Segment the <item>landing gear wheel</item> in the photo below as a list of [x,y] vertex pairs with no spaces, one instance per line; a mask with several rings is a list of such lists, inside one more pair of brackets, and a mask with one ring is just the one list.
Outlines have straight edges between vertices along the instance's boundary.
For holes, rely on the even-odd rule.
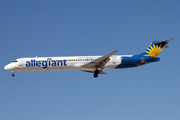
[[99,70],[95,70],[94,73],[94,78],[97,78],[99,73]]
[[98,76],[98,74],[94,73],[94,78],[97,78]]
[[14,77],[15,75],[13,72],[12,76]]
[[10,71],[12,72],[12,76],[14,77],[15,76],[14,71]]
[[95,70],[94,72],[95,74],[99,74],[99,70]]

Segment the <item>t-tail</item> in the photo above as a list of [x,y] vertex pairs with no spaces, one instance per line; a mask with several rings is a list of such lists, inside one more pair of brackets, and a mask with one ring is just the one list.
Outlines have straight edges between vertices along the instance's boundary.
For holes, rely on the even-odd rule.
[[168,45],[168,41],[173,40],[171,39],[173,38],[161,41],[153,41],[149,47],[145,50],[146,51],[138,55],[134,55],[130,57],[126,57],[124,55],[122,58],[122,63],[126,68],[127,66],[128,64],[129,66],[130,67],[135,67],[143,65],[148,63],[155,62],[159,61],[161,59],[157,57],[160,52],[163,48],[168,48],[167,43]]
[[142,56],[157,57],[159,53],[160,53],[163,48],[168,48],[167,44],[169,43],[167,42],[174,39],[173,38],[169,39],[161,41],[153,41],[149,47],[145,50],[146,51],[140,54]]

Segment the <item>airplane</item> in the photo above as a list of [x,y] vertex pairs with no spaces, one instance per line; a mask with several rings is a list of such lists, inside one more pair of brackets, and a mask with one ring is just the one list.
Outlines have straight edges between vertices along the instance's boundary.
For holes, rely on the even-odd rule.
[[11,71],[13,77],[15,76],[14,72],[23,71],[23,72],[28,71],[42,71],[63,70],[79,70],[87,72],[93,73],[94,78],[98,78],[98,74],[108,74],[103,71],[103,70],[110,69],[114,69],[129,68],[141,66],[150,63],[160,61],[160,57],[157,57],[160,52],[163,48],[168,48],[167,43],[168,45],[168,41],[173,40],[173,38],[161,41],[153,41],[150,45],[143,53],[136,55],[113,55],[117,52],[117,50],[103,56],[78,56],[58,57],[37,57],[19,58],[15,60],[11,63],[5,66],[4,69],[8,71]]

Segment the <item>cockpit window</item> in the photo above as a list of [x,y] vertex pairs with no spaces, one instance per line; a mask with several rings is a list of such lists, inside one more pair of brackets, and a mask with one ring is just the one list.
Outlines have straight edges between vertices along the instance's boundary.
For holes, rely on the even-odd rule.
[[19,62],[17,60],[13,60],[13,62]]

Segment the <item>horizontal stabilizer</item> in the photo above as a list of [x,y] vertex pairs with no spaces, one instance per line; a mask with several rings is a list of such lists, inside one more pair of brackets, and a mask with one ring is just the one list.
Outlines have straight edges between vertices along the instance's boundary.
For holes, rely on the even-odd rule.
[[174,39],[172,38],[169,39],[160,41],[154,43],[154,44],[158,44],[163,43]]
[[[168,44],[167,46],[168,42],[168,41],[173,40],[173,38],[169,38],[171,39],[168,39],[160,41],[153,41],[149,47],[145,50],[146,51],[142,53],[139,55],[146,56],[157,57],[159,53],[160,53],[163,48],[168,48]],[[142,59],[141,61],[143,61]]]
[[[174,39],[175,38],[171,38],[169,39],[160,41],[153,43],[156,45],[161,44]],[[165,48],[169,48],[167,44],[166,44],[162,47]]]
[[167,44],[162,47],[164,48],[169,48]]

